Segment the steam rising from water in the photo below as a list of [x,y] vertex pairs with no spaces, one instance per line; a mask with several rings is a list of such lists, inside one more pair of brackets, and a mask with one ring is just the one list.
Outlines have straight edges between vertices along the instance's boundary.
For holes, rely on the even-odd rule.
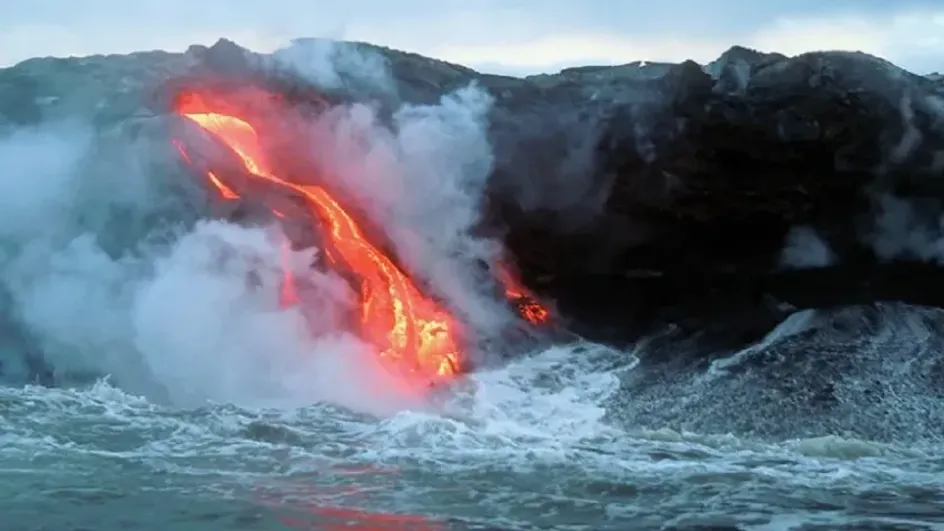
[[[155,149],[166,137],[98,136],[88,127],[47,124],[0,140],[0,158],[6,163],[0,181],[2,255],[0,282],[9,294],[11,326],[26,329],[17,346],[43,356],[61,376],[110,374],[125,389],[186,406],[215,401],[256,405],[330,401],[375,414],[418,405],[364,391],[383,388],[383,372],[370,367],[368,348],[341,327],[337,310],[352,303],[352,295],[338,278],[309,271],[314,248],[291,257],[292,269],[307,283],[304,310],[279,310],[276,298],[280,258],[276,228],[245,228],[221,222],[160,222],[161,218],[181,218],[180,209],[165,191],[172,182],[180,190],[195,187],[176,167],[167,146]],[[486,137],[484,118],[492,101],[485,93],[472,87],[444,97],[437,106],[405,107],[395,113],[392,128],[382,125],[371,105],[342,106],[312,125],[312,154],[386,228],[409,269],[428,280],[478,326],[493,326],[508,317],[467,273],[472,259],[491,259],[499,249],[493,242],[476,240],[468,233],[477,219],[482,190],[491,166],[491,150]],[[303,51],[301,42],[275,58],[293,57],[293,67],[305,70],[314,79],[343,80],[347,68],[334,68],[334,59],[351,60],[351,53],[323,55],[323,51]],[[381,62],[368,58],[359,61],[361,78],[392,85]],[[379,67],[367,77],[362,67],[373,64]],[[155,160],[155,153],[168,155],[166,160]]]

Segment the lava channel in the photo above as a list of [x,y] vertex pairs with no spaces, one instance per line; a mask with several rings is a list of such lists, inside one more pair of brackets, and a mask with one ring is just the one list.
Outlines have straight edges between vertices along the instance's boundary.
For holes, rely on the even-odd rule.
[[[187,93],[177,99],[175,111],[198,126],[237,156],[250,180],[262,181],[300,197],[312,223],[320,223],[324,237],[323,251],[330,265],[341,267],[355,277],[360,297],[358,324],[361,337],[376,347],[381,361],[387,369],[406,378],[406,383],[419,387],[438,386],[455,378],[464,366],[460,323],[443,305],[422,293],[415,283],[379,248],[371,243],[358,223],[324,187],[294,183],[279,175],[268,159],[257,129],[250,122],[250,112],[240,112],[235,102],[206,97],[196,93]],[[548,311],[516,282],[504,266],[499,266],[497,279],[504,287],[505,295],[525,321],[535,325],[543,324],[549,317]],[[221,171],[205,170],[206,178],[224,199],[239,199],[242,195]],[[298,304],[299,298],[295,290],[295,281],[288,268],[284,269],[280,299],[283,305]],[[184,142],[174,139],[174,144],[188,163],[193,164]],[[285,215],[270,205],[273,214],[281,218]],[[289,243],[285,240],[282,251],[288,252]]]

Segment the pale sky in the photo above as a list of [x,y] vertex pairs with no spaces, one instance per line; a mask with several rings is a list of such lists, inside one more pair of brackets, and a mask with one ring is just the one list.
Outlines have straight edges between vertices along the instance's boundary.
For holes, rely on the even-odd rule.
[[789,55],[821,49],[861,50],[881,56],[918,73],[944,70],[944,0],[263,0],[0,0],[0,66],[8,66],[29,57],[85,55],[159,49],[182,52],[190,43],[211,44],[223,36],[258,52],[270,52],[298,37],[322,37],[366,41],[456,62],[487,72],[522,74],[557,71],[562,67],[583,64],[620,64],[636,60],[709,62],[734,43]]

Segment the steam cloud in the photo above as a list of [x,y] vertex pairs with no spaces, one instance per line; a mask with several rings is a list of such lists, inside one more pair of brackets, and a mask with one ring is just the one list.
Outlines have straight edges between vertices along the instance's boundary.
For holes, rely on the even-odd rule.
[[[886,192],[875,192],[872,199],[875,216],[870,231],[863,234],[861,239],[871,246],[877,257],[883,260],[906,258],[941,263],[944,259],[944,215],[940,201],[917,201],[898,197]],[[913,159],[923,148],[930,153],[929,164],[923,161],[916,170],[939,174],[944,164],[944,152],[934,146],[928,146],[932,140],[926,137],[919,126],[918,112],[922,113],[929,121],[924,125],[930,130],[939,130],[944,124],[944,100],[935,95],[917,98],[906,92],[901,98],[898,106],[901,119],[901,131],[899,140],[891,147],[888,158],[890,163],[914,163]]]
[[793,269],[800,269],[826,267],[834,264],[836,260],[834,253],[826,241],[821,238],[815,229],[805,226],[795,227],[788,232],[785,246],[781,254],[781,266]]
[[[944,127],[944,99],[936,95],[918,97],[906,87],[899,95],[894,82],[888,99],[896,103],[901,123],[889,129],[889,140],[885,145],[884,159],[874,171],[880,178],[871,191],[872,213],[866,230],[860,230],[859,242],[871,248],[877,258],[884,261],[907,259],[944,264],[944,207],[939,200],[898,197],[889,192],[887,184],[881,180],[890,170],[903,166],[908,173],[939,175],[944,167],[944,151],[935,146],[919,125],[919,114],[925,114],[924,128],[934,131]],[[780,258],[782,267],[799,269],[832,266],[840,259],[812,227],[800,226],[789,230]],[[903,72],[896,71],[889,73],[892,79],[901,83]]]
[[877,213],[874,228],[867,238],[877,256],[885,261],[900,258],[907,258],[939,263],[944,262],[944,217],[941,213],[939,205],[933,205],[929,212],[922,213],[916,205],[904,199],[889,195],[882,195],[876,200]]
[[[292,254],[291,267],[305,282],[303,310],[279,310],[276,287],[282,262],[276,228],[248,228],[217,221],[154,223],[174,209],[181,220],[179,193],[167,194],[168,182],[186,188],[165,137],[105,136],[84,125],[56,123],[20,130],[0,139],[0,202],[0,283],[7,295],[6,325],[21,330],[17,349],[41,356],[60,376],[109,374],[127,390],[191,407],[213,400],[248,405],[279,405],[327,401],[378,414],[409,406],[399,394],[379,398],[363,390],[391,387],[363,344],[342,328],[336,310],[353,303],[353,294],[338,278],[309,271],[313,249]],[[469,234],[478,217],[484,184],[493,164],[484,121],[492,101],[485,92],[469,86],[431,106],[404,106],[394,113],[392,127],[382,125],[374,108],[364,104],[339,107],[312,126],[313,153],[389,234],[411,273],[424,277],[477,326],[492,326],[507,316],[469,272],[474,259],[491,260],[501,248],[494,242],[474,238]],[[396,89],[383,62],[343,43],[298,42],[270,57],[321,84],[368,83],[387,93]]]
[[[492,294],[481,288],[481,279],[474,274],[477,260],[492,264],[502,250],[498,242],[472,236],[472,231],[479,220],[486,183],[495,161],[487,133],[487,117],[493,101],[488,92],[473,85],[441,97],[437,105],[399,105],[387,125],[382,122],[377,106],[362,103],[340,106],[310,124],[311,154],[337,186],[355,199],[392,240],[402,261],[412,274],[431,283],[477,330],[495,330],[511,316]],[[361,49],[355,44],[303,38],[271,57],[280,68],[288,68],[317,85],[332,89],[353,84],[362,92],[396,97],[397,86],[384,59]],[[324,64],[334,65],[331,73],[325,74]]]

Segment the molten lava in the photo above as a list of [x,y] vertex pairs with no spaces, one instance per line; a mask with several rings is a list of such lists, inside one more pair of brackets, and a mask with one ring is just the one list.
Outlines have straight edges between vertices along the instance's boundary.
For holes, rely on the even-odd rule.
[[[457,375],[462,364],[458,322],[440,303],[424,295],[405,273],[379,248],[371,243],[355,219],[322,186],[297,184],[280,175],[267,156],[257,127],[250,123],[249,112],[242,113],[230,102],[210,99],[197,94],[189,94],[178,100],[177,113],[193,122],[237,156],[250,180],[260,181],[300,197],[312,222],[320,222],[325,230],[324,255],[331,265],[340,266],[357,278],[360,301],[358,323],[362,337],[378,349],[380,358],[389,369],[408,379],[407,383],[421,386],[442,383]],[[520,314],[532,324],[540,324],[548,319],[548,312],[514,281],[504,268],[500,266],[498,279],[505,287],[506,296],[515,304]],[[284,273],[280,294],[280,304],[284,307],[299,304],[296,282],[285,263],[290,246],[286,239],[282,244]],[[228,182],[221,172],[206,170],[206,177],[224,199],[239,199],[242,195],[236,188],[236,181]],[[174,139],[174,144],[188,163],[193,163],[183,143]],[[269,206],[274,215],[283,219],[283,212]]]
[[[238,156],[249,175],[295,192],[303,197],[314,219],[324,220],[328,227],[327,257],[333,263],[342,263],[359,277],[361,294],[360,323],[362,336],[379,349],[381,358],[392,368],[421,382],[435,383],[453,376],[459,371],[460,352],[456,321],[433,300],[424,296],[410,279],[382,252],[368,241],[357,223],[321,186],[295,184],[277,175],[269,164],[255,129],[246,121],[235,116],[215,112],[200,97],[190,97],[176,110],[223,142]],[[290,305],[298,302],[292,276],[286,270],[280,299],[283,305]],[[208,170],[207,177],[224,198],[238,198],[239,194],[229,186],[214,172]],[[186,154],[182,144],[174,142]]]
[[505,265],[500,264],[496,267],[498,280],[504,287],[504,293],[506,297],[511,303],[515,305],[521,317],[533,325],[542,325],[547,323],[550,318],[550,313],[547,308],[540,304],[532,294],[522,285],[516,279]]

